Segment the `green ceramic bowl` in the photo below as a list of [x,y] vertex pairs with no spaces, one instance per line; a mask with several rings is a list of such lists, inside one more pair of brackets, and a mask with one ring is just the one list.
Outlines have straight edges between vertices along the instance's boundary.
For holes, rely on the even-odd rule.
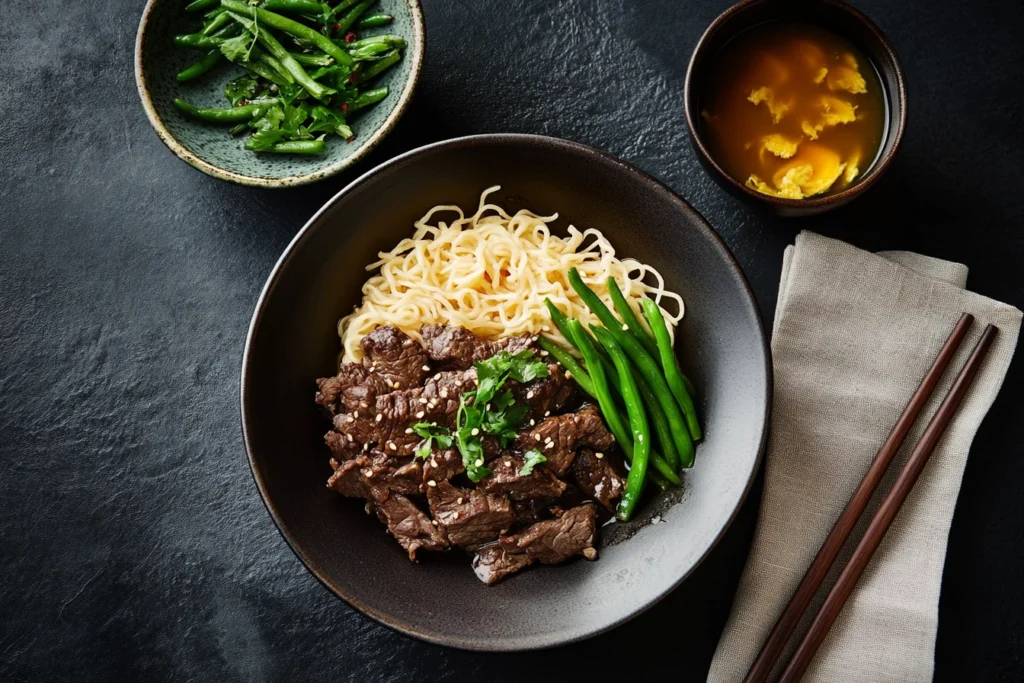
[[148,0],[138,30],[135,55],[136,83],[145,111],[158,136],[178,157],[199,170],[218,178],[245,185],[264,187],[286,187],[314,182],[335,174],[361,159],[392,129],[408,104],[419,76],[424,50],[423,18],[419,0],[382,0],[369,11],[383,11],[396,17],[388,27],[364,31],[359,34],[392,33],[402,35],[409,42],[401,61],[385,73],[375,84],[389,86],[388,97],[350,121],[357,138],[352,143],[334,136],[329,137],[327,153],[315,156],[260,154],[244,149],[242,140],[229,138],[226,127],[198,122],[184,116],[173,105],[173,98],[182,98],[199,107],[228,107],[222,91],[224,83],[245,72],[239,67],[225,63],[195,81],[178,84],[175,75],[202,56],[202,52],[174,47],[173,38],[176,34],[196,32],[202,14],[186,13],[183,9],[190,0]]

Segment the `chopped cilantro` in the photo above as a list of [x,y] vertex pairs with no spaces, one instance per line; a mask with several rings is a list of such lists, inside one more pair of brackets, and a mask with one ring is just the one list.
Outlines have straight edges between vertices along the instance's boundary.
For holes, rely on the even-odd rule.
[[531,449],[524,454],[524,465],[519,471],[519,475],[523,476],[527,476],[531,474],[536,465],[540,464],[547,461],[547,459],[539,450]]
[[433,444],[436,443],[438,447],[444,449],[451,448],[453,442],[453,438],[450,430],[446,427],[435,424],[422,422],[417,424],[412,427],[414,433],[424,438],[424,442],[415,452],[416,457],[423,459],[428,458],[431,452]]

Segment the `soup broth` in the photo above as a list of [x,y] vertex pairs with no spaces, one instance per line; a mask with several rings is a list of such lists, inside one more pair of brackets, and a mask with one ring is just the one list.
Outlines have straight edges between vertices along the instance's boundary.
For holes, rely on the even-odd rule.
[[718,56],[702,101],[702,124],[713,157],[734,179],[763,194],[796,200],[841,191],[861,178],[876,158],[884,136],[886,117],[885,98],[881,83],[870,61],[847,40],[820,28],[799,23],[773,22],[749,29],[727,44]]

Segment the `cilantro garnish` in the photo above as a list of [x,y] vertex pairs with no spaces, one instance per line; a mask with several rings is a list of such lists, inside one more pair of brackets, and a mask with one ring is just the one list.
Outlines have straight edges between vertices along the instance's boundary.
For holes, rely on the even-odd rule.
[[424,443],[415,451],[416,457],[423,459],[428,458],[431,452],[433,444],[436,443],[438,447],[444,449],[451,448],[453,442],[453,438],[450,430],[446,427],[432,423],[421,422],[411,427],[415,433],[425,439]]
[[518,473],[522,476],[527,476],[531,474],[535,466],[547,461],[547,459],[539,450],[531,449],[524,454],[524,464]]

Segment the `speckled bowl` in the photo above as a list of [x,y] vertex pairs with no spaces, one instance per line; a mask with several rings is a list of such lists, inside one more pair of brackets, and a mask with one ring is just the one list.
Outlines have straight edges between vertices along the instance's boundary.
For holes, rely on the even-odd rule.
[[425,46],[423,18],[419,0],[381,0],[375,8],[395,16],[394,22],[385,28],[368,30],[364,34],[393,33],[406,37],[408,44],[401,62],[387,71],[376,83],[388,86],[390,91],[386,99],[361,113],[351,123],[357,139],[349,144],[335,136],[328,137],[328,152],[314,156],[258,154],[243,148],[243,140],[229,138],[224,126],[208,124],[187,118],[174,107],[173,99],[182,98],[199,107],[226,107],[227,103],[222,91],[224,83],[245,72],[232,64],[222,64],[205,76],[192,82],[177,83],[176,74],[201,56],[201,51],[176,48],[173,43],[173,35],[196,32],[200,16],[183,11],[189,0],[147,0],[136,38],[135,69],[137,87],[147,115],[158,136],[178,157],[194,167],[217,178],[245,185],[263,187],[285,187],[311,183],[335,174],[361,159],[392,129],[409,102],[418,79]]
[[[434,643],[476,650],[508,651],[547,647],[579,640],[614,627],[655,603],[688,576],[722,536],[751,486],[765,439],[771,399],[771,365],[767,340],[752,292],[727,247],[697,212],[658,181],[625,163],[577,143],[529,135],[481,135],[436,143],[399,156],[355,180],[316,213],[288,246],[266,283],[252,319],[242,364],[241,411],[244,440],[256,484],[281,533],[308,569],[341,599],[388,626]],[[489,199],[512,211],[527,207],[541,215],[560,214],[552,228],[564,235],[568,225],[601,230],[621,254],[652,264],[687,302],[678,347],[682,365],[696,385],[705,436],[682,486],[644,503],[632,522],[603,527],[597,562],[572,561],[561,567],[535,567],[489,588],[476,578],[465,553],[425,553],[416,565],[360,502],[326,489],[329,453],[322,439],[330,424],[313,403],[316,378],[334,373],[340,345],[335,323],[359,302],[368,264],[413,232],[413,223],[436,203],[476,208],[481,190],[496,183],[502,189]]]

